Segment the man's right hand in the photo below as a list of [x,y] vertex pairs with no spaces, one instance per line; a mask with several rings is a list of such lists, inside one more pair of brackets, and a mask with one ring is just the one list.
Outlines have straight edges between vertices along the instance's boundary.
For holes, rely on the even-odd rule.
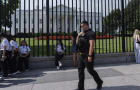
[[76,44],[78,44],[78,40],[80,35],[84,33],[82,32],[80,32],[77,37],[76,40]]
[[84,33],[82,32],[81,32],[77,35],[79,36]]
[[6,56],[2,56],[1,61],[4,61],[6,58]]

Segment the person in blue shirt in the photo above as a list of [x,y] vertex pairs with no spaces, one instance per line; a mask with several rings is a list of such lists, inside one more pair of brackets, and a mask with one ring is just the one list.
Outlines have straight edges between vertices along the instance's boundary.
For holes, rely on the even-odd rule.
[[31,51],[29,47],[26,42],[27,41],[22,40],[24,41],[21,41],[21,46],[20,44],[18,51],[19,49],[19,55],[18,66],[18,70],[21,72],[28,71],[29,69],[29,63],[30,51]]

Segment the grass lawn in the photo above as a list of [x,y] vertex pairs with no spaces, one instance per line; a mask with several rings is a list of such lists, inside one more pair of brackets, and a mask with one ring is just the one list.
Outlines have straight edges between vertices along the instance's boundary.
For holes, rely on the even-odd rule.
[[[25,38],[25,39],[30,47],[31,49],[31,56],[47,56],[47,46],[49,46],[49,52],[50,50],[49,56],[51,56],[55,54],[55,52],[54,48],[56,44],[56,40],[51,40],[49,41],[49,45],[47,45],[47,41],[45,40],[38,40],[35,38]],[[122,52],[122,37],[115,37],[112,39],[98,39],[96,40],[95,51],[97,54],[106,53],[117,53]],[[125,37],[125,48],[126,52],[132,52],[133,50],[133,41],[132,37]],[[65,45],[66,49],[65,54],[67,55],[71,55],[71,49],[72,43],[71,45],[71,40],[63,40],[63,44]],[[16,40],[18,43],[19,44],[21,40],[24,40],[24,38],[17,38]]]

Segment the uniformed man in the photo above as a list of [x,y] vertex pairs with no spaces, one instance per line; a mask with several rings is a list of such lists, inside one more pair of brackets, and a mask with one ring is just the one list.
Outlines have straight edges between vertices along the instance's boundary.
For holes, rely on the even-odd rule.
[[17,59],[18,49],[18,45],[14,38],[11,36],[10,42],[11,48],[11,55],[10,64],[11,68],[10,66],[11,70],[10,71],[11,74],[15,74],[15,73],[17,70],[17,61],[16,57]]
[[0,33],[1,45],[1,50],[0,48],[1,53],[2,53],[0,62],[1,62],[2,76],[5,77],[3,78],[8,77],[8,67],[9,53],[8,54],[9,46],[9,42],[5,36],[6,36],[6,35],[2,33],[1,35]]
[[84,90],[84,81],[85,77],[84,72],[85,67],[87,67],[87,69],[90,74],[91,75],[92,75],[97,84],[97,90],[103,89],[102,88],[102,86],[103,82],[96,71],[94,70],[93,65],[94,55],[94,51],[93,46],[94,48],[96,38],[96,34],[90,29],[89,30],[89,25],[87,21],[83,21],[81,24],[81,28],[83,29],[83,32],[79,33],[78,37],[77,38],[77,42],[78,50],[80,55],[79,56],[78,65],[79,81],[78,86],[78,90]]

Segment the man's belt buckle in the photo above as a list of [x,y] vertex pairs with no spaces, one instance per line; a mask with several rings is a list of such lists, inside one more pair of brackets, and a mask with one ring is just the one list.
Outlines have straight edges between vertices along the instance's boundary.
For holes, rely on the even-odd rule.
[[84,54],[80,52],[79,54],[82,55]]

